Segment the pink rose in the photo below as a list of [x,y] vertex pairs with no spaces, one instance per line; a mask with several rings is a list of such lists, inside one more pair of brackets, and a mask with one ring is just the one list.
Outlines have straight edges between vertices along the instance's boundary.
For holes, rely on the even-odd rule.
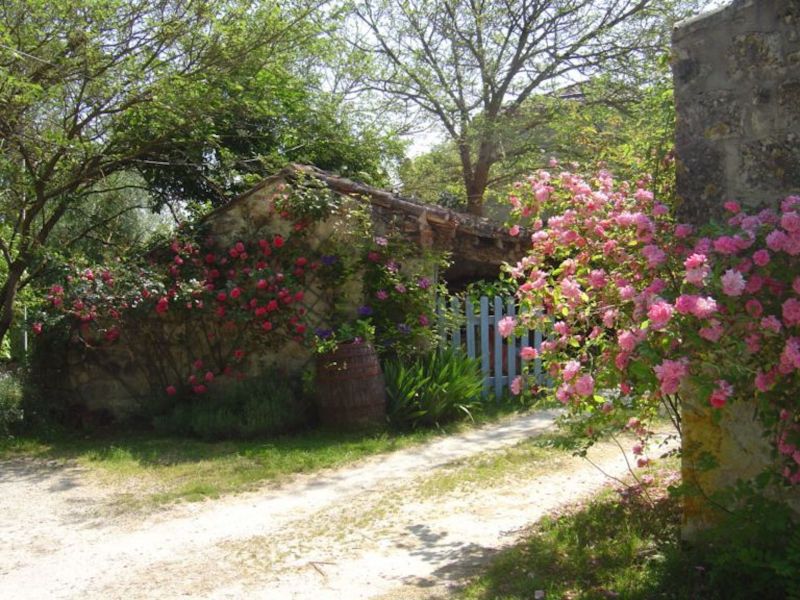
[[741,273],[732,269],[728,269],[722,277],[721,281],[724,294],[731,297],[740,296],[744,290],[746,285],[745,279]]
[[508,316],[504,317],[498,322],[497,327],[500,334],[502,338],[508,338],[513,332],[516,326],[516,321],[513,317]]
[[726,404],[728,399],[733,394],[733,388],[726,380],[717,380],[717,386],[710,396],[709,399],[710,404],[715,408],[721,408]]
[[580,363],[575,360],[571,360],[564,364],[562,375],[564,381],[569,381],[574,378],[580,369]]
[[538,353],[536,349],[530,346],[525,346],[521,348],[520,353],[522,360],[528,361],[536,359],[538,355]]
[[781,225],[786,231],[791,232],[795,232],[800,231],[800,215],[794,211],[783,213],[780,221]]
[[648,310],[648,318],[650,319],[651,325],[654,329],[660,329],[664,328],[671,318],[673,313],[673,306],[663,300],[659,300],[652,304]]
[[594,380],[592,376],[588,374],[584,374],[576,380],[575,385],[575,392],[584,397],[587,397],[592,395],[594,391]]
[[784,323],[788,326],[800,324],[800,301],[794,298],[790,298],[783,303],[782,308],[782,312]]
[[685,360],[671,360],[665,359],[662,363],[653,368],[660,383],[661,392],[665,394],[673,394],[677,392],[683,379],[688,373],[688,369]]
[[695,303],[692,313],[699,318],[707,318],[716,313],[718,309],[718,305],[714,299],[710,297],[698,297]]
[[753,261],[757,266],[762,267],[767,265],[770,261],[770,256],[768,251],[764,249],[760,249],[753,254]]

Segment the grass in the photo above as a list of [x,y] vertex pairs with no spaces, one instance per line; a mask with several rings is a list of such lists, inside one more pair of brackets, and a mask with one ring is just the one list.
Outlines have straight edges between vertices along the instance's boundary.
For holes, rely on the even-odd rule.
[[545,433],[534,438],[524,441],[504,450],[474,456],[449,463],[446,468],[438,471],[419,482],[414,491],[421,499],[442,496],[460,491],[467,491],[477,488],[484,489],[498,486],[518,478],[523,474],[528,477],[558,469],[562,462],[572,455],[558,442],[563,439],[561,433]]
[[[428,429],[405,432],[381,430],[346,432],[311,430],[292,435],[261,440],[208,442],[195,439],[166,436],[153,433],[106,434],[102,436],[82,437],[72,434],[21,437],[0,442],[0,459],[23,456],[40,459],[73,462],[90,470],[91,474],[103,484],[115,486],[119,492],[116,503],[125,508],[147,508],[178,501],[194,501],[253,489],[264,482],[278,480],[291,475],[338,467],[372,455],[396,450],[425,442],[439,435],[457,432],[474,425],[470,423],[459,423],[440,429]],[[474,424],[494,421],[513,413],[512,407],[500,405],[486,411]]]
[[704,598],[701,581],[697,574],[676,573],[687,566],[678,567],[680,512],[679,502],[667,494],[665,487],[672,478],[672,471],[668,469],[656,473],[656,483],[647,490],[654,504],[634,488],[629,488],[625,496],[611,489],[584,505],[574,506],[561,514],[549,516],[536,523],[522,542],[500,555],[485,573],[470,583],[459,596],[465,600],[525,600],[534,598],[584,600],[619,598],[634,600]]
[[800,597],[800,532],[787,519],[768,528],[769,516],[760,511],[726,523],[709,532],[710,545],[697,544],[690,546],[680,542],[681,507],[679,498],[669,494],[667,487],[678,480],[677,459],[672,458],[646,473],[654,479],[644,495],[640,486],[608,490],[583,504],[572,506],[538,521],[518,544],[497,556],[489,567],[457,593],[459,600],[605,600],[611,598],[627,600],[772,600]]

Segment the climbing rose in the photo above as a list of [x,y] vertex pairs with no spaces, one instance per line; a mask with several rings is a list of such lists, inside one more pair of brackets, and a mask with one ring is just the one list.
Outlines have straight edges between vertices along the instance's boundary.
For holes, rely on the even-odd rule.
[[697,318],[707,318],[717,312],[718,308],[716,301],[712,298],[708,297],[698,297],[695,303],[692,312]]
[[522,376],[516,376],[513,380],[510,385],[510,389],[513,395],[520,395],[522,388]]
[[717,380],[717,386],[711,394],[709,398],[710,404],[715,408],[722,408],[726,403],[728,399],[733,393],[733,388],[726,380]]
[[665,359],[660,365],[653,367],[660,384],[660,389],[663,394],[673,394],[677,392],[681,382],[688,372],[687,366],[683,360],[671,360]]
[[501,319],[498,323],[497,327],[500,334],[503,338],[509,337],[513,332],[516,325],[516,321],[513,317],[507,316]]
[[168,396],[174,396],[177,392],[177,390],[175,386],[171,385],[168,385],[165,390]]
[[648,316],[654,329],[663,329],[672,317],[673,311],[673,307],[669,303],[662,300],[659,300],[651,305],[648,311]]
[[574,378],[580,369],[580,363],[574,360],[570,360],[565,363],[562,375],[564,381],[569,381]]
[[745,279],[741,273],[729,268],[721,278],[723,293],[730,297],[740,296],[744,290],[746,285]]
[[593,377],[589,374],[584,374],[576,380],[575,385],[575,390],[578,394],[582,396],[587,397],[592,395],[594,390],[594,381]]
[[165,297],[161,297],[157,302],[155,309],[158,314],[162,314],[168,311],[168,299]]
[[800,216],[797,212],[791,211],[786,213],[782,215],[781,220],[781,226],[788,232],[792,233],[800,231]]
[[526,346],[521,348],[520,353],[521,358],[526,361],[533,360],[539,355],[536,349],[530,346]]
[[782,312],[784,323],[788,326],[800,324],[800,301],[794,298],[790,298],[783,303],[782,308]]
[[702,286],[710,272],[710,268],[707,262],[707,257],[702,254],[693,254],[684,261],[684,265],[686,268],[686,273],[684,279],[686,282],[697,286]]
[[762,267],[767,265],[770,260],[770,256],[768,251],[764,249],[760,249],[753,254],[753,262],[758,266]]

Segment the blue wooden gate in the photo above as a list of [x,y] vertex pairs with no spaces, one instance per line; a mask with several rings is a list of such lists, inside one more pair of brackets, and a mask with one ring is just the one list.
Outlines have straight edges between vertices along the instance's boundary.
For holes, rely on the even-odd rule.
[[[441,298],[437,304],[438,327],[443,344],[464,349],[470,358],[479,358],[484,379],[483,395],[487,398],[491,390],[498,399],[521,371],[520,349],[525,346],[533,346],[537,351],[541,348],[542,336],[541,331],[529,331],[520,336],[512,335],[505,339],[501,336],[497,325],[504,316],[516,317],[516,303],[513,297],[506,298],[482,296],[477,302],[468,298],[464,301],[454,296],[448,302]],[[532,372],[538,384],[543,385],[545,381],[541,360],[537,357],[533,362]]]

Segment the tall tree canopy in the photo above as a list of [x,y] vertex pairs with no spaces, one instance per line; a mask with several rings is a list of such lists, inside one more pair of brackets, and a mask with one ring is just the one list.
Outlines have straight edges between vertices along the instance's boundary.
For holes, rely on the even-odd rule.
[[380,152],[363,147],[332,98],[313,93],[312,71],[307,68],[311,57],[322,52],[318,11],[320,0],[66,0],[7,0],[0,5],[0,296],[0,341],[12,322],[17,292],[41,274],[56,241],[61,250],[95,226],[103,228],[116,217],[154,201],[195,200],[219,202],[286,160],[310,160],[329,168],[363,172],[364,177],[380,178]]
[[370,81],[371,87],[419,109],[441,127],[456,147],[469,211],[480,215],[492,165],[515,151],[511,144],[504,144],[504,131],[523,138],[516,129],[527,126],[519,118],[531,96],[563,85],[576,76],[596,73],[599,68],[628,61],[651,48],[662,23],[654,0],[362,0],[353,6],[362,34],[356,44],[374,57],[377,67]]

